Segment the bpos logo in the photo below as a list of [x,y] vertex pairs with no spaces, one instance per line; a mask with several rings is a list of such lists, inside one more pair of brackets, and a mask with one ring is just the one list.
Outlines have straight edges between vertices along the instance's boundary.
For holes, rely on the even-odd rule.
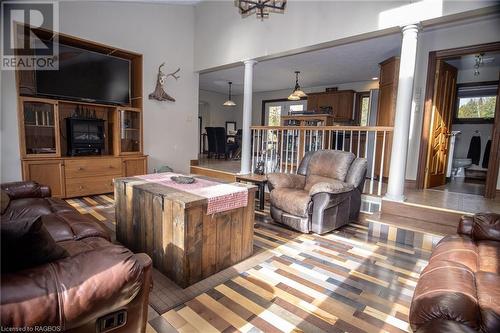
[[58,70],[58,58],[59,51],[58,42],[58,18],[59,12],[58,3],[53,1],[3,1],[1,4],[1,60],[0,69],[5,70]]

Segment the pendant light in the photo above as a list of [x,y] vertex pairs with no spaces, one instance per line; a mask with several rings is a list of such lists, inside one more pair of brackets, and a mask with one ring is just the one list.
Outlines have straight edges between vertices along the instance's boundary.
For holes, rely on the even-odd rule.
[[223,106],[232,107],[236,106],[236,103],[232,101],[231,91],[231,87],[232,83],[231,81],[228,82],[229,86],[229,93],[228,100],[223,103]]
[[299,100],[302,98],[307,96],[302,90],[298,82],[298,76],[300,73],[300,71],[295,71],[296,79],[295,86],[293,91],[288,98],[288,100]]

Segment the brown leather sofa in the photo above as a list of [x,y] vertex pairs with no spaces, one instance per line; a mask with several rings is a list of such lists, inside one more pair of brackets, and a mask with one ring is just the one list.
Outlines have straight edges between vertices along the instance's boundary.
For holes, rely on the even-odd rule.
[[322,234],[336,229],[357,218],[360,210],[361,199],[367,168],[367,161],[363,158],[356,158],[353,153],[335,150],[319,150],[305,154],[299,166],[296,174],[272,173],[267,175],[270,192],[270,210],[272,218],[276,221],[304,233],[312,232]]
[[[33,182],[2,183],[2,207],[1,224],[12,227],[26,219],[40,217],[43,225],[58,246],[66,252],[65,257],[54,261],[12,272],[1,274],[1,328],[44,327],[53,331],[76,332],[108,332],[114,327],[113,332],[144,332],[146,326],[149,294],[152,285],[151,268],[151,260],[146,254],[134,254],[124,247],[111,243],[108,232],[98,221],[87,215],[82,215],[62,200],[50,197],[50,189]],[[1,256],[9,255],[8,251]]]
[[419,333],[442,332],[473,332],[496,333],[500,332],[500,214],[478,214],[472,217],[462,217],[458,227],[458,235],[447,236],[438,243],[431,256],[429,264],[423,271],[417,284],[410,309],[410,323],[413,330]]

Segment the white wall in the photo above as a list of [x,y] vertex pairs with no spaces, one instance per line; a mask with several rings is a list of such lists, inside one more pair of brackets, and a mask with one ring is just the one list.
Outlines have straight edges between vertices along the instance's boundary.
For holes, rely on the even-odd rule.
[[430,29],[420,32],[418,38],[417,56],[412,107],[412,118],[410,128],[408,159],[406,174],[407,179],[416,179],[418,163],[418,157],[422,126],[423,114],[423,101],[425,97],[425,91],[428,61],[429,52],[434,51],[499,41],[500,37],[498,33],[500,25],[500,18],[499,16],[470,21],[467,23],[451,25],[447,27],[442,27],[438,29]]
[[471,139],[474,136],[481,136],[481,156],[480,161],[478,166],[473,166],[476,168],[482,168],[482,164],[483,162],[485,149],[487,141],[491,139],[492,130],[493,124],[452,124],[452,130],[457,131],[461,131],[461,133],[456,137],[454,153],[454,158],[467,158],[467,154],[468,152]]
[[[476,76],[474,74],[474,70],[472,69],[463,70],[459,70],[457,74],[457,83],[467,83],[478,82],[495,81],[499,81],[499,76],[500,66],[490,66],[483,68],[482,66],[480,69],[480,75]],[[497,61],[500,61],[499,56],[497,56]]]
[[[222,105],[227,99],[229,95],[200,89],[199,91],[200,113],[204,119],[203,120],[203,131],[206,126],[225,127],[225,121],[235,121],[237,124],[237,128],[241,128],[242,124],[242,100],[241,96],[232,96],[232,100],[237,104],[233,107],[225,107]],[[202,110],[207,112],[203,115]]]
[[411,9],[404,14],[383,15],[384,11],[406,6],[410,7],[421,5],[414,1],[311,1],[298,0],[287,2],[285,15],[271,13],[270,18],[262,21],[253,16],[242,18],[232,1],[204,1],[195,7],[196,20],[195,37],[196,54],[195,59],[195,69],[202,70],[238,63],[246,59],[257,59],[306,49],[321,44],[334,45],[333,41],[352,38],[354,36],[379,32],[389,27],[397,27],[399,22],[393,21],[404,17],[415,21],[437,17],[442,13],[449,15],[494,4],[494,1],[471,0],[465,1],[456,1],[426,0],[434,10],[427,10],[420,13]]
[[[190,6],[165,5],[165,4],[89,2],[60,2],[60,28],[61,32],[125,49],[143,54],[144,138],[144,150],[149,156],[149,169],[166,164],[178,170],[188,171],[189,160],[197,157],[198,138],[196,134],[198,123],[198,75],[193,71],[194,43],[194,8]],[[2,182],[21,179],[16,109],[17,108],[14,72],[4,72],[1,94],[1,130],[2,144],[1,178]],[[180,80],[167,81],[168,93],[177,99],[176,103],[151,101],[146,98],[154,88],[158,65],[166,61],[166,71],[181,67]]]

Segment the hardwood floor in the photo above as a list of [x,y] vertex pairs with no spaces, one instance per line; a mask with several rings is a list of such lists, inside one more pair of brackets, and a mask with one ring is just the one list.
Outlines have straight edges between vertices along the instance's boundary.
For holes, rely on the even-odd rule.
[[[397,240],[402,231],[379,228],[372,225],[353,224],[326,235],[300,234],[272,223],[266,211],[256,214],[255,235],[255,254],[247,261],[222,272],[187,289],[181,289],[157,271],[153,272],[154,288],[151,294],[147,332],[313,332],[410,332],[407,321],[410,302],[419,273],[427,263],[430,252],[419,247],[404,245],[391,240]],[[82,214],[91,214],[114,231],[114,212],[112,195],[71,199],[67,201]],[[412,237],[423,239],[428,236],[414,233]]]

